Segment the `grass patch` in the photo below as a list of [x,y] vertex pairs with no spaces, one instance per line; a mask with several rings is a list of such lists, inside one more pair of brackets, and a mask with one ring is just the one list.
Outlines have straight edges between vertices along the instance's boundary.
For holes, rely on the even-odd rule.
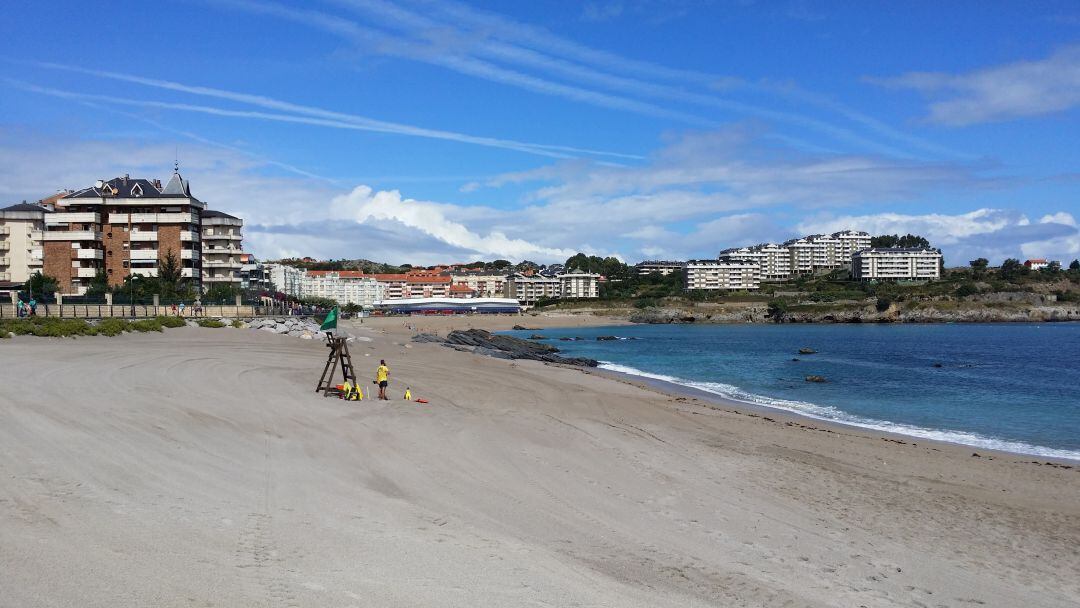
[[221,328],[226,326],[220,320],[212,319],[201,319],[197,321],[197,322],[200,327],[209,328]]
[[169,328],[178,328],[186,326],[186,321],[179,317],[162,317],[160,316],[156,318],[160,324],[164,327]]
[[242,328],[244,324],[243,324],[242,320],[236,319],[232,321],[231,326],[234,328]]
[[121,334],[126,331],[130,331],[130,325],[128,321],[118,318],[106,318],[99,321],[96,326],[97,334],[107,336],[116,336]]
[[47,317],[32,317],[21,319],[7,319],[0,322],[0,332],[5,335],[9,332],[19,335],[33,335],[43,337],[63,337],[83,335],[97,335],[96,327],[92,326],[82,319],[62,319]]
[[130,327],[133,331],[142,332],[162,332],[163,328],[162,324],[157,317],[152,319],[144,319],[136,321],[130,323]]

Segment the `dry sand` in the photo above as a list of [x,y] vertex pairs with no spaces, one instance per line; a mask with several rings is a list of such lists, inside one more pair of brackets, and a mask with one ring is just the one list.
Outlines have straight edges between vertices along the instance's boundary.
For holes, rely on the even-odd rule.
[[[670,396],[574,369],[478,357],[432,344],[405,345],[413,331],[390,319],[358,325],[353,333],[372,338],[351,345],[362,376],[370,375],[381,356],[389,361],[394,401],[350,403],[315,396],[313,388],[327,353],[323,344],[248,330],[185,328],[159,334],[70,340],[23,338],[0,341],[0,606],[463,606],[1004,606],[1078,606],[1080,597],[1080,469],[1031,464],[1029,458],[928,443],[893,443],[878,435]],[[555,320],[529,317],[463,322],[474,325],[517,323],[540,327],[552,322],[596,324],[597,319]],[[423,319],[411,325],[442,331],[463,319]],[[427,406],[399,400],[406,384]]]

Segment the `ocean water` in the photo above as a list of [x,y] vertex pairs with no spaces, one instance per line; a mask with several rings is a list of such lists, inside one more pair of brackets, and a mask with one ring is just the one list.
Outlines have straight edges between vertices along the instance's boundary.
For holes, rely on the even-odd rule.
[[[543,330],[541,334],[566,354],[600,359],[603,368],[680,384],[731,399],[793,412],[810,417],[924,438],[1034,455],[1080,460],[1080,324],[809,325],[651,325]],[[806,375],[825,376],[827,383],[805,382]],[[596,341],[597,335],[624,338],[616,341]],[[537,331],[505,332],[525,338]],[[817,354],[797,354],[801,347],[813,348]],[[563,336],[585,338],[578,341],[558,341]]]

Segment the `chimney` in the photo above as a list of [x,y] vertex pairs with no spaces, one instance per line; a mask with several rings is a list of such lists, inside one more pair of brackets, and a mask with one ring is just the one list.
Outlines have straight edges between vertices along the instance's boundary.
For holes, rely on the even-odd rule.
[[129,174],[124,173],[122,180],[122,183],[126,186],[128,182],[129,178]]

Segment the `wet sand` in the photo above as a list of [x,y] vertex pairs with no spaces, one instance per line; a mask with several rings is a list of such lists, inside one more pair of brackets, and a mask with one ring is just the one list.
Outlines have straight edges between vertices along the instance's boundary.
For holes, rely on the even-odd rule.
[[[327,353],[323,344],[249,330],[185,328],[159,334],[70,340],[18,338],[0,342],[0,606],[1076,606],[1080,600],[1080,469],[1031,463],[1032,458],[890,437],[681,396],[575,369],[481,357],[407,339],[418,330],[446,332],[451,325],[548,327],[552,323],[600,324],[595,317],[478,319],[382,319],[351,325],[353,358],[365,378],[384,357],[391,368],[391,401],[347,403],[312,392]],[[400,400],[406,386],[427,405]]]

